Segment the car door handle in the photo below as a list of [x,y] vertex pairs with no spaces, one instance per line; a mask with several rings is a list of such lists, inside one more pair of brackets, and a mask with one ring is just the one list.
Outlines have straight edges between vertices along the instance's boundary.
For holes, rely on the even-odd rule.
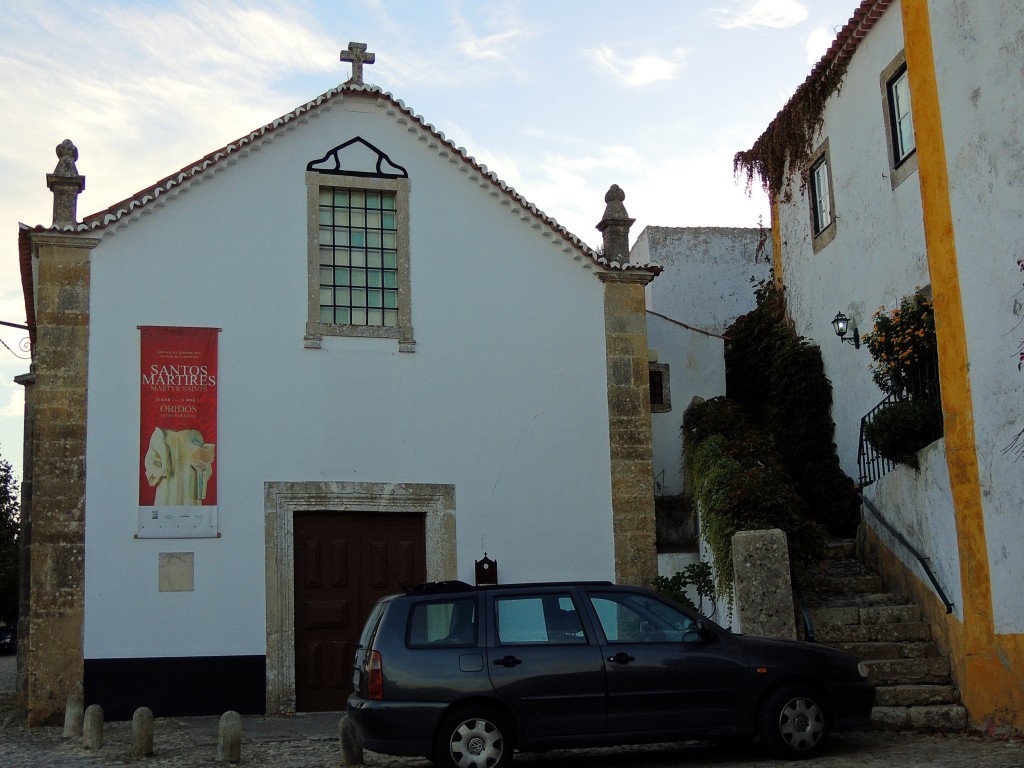
[[511,668],[522,663],[522,660],[511,655],[507,655],[499,659],[495,659],[493,663],[500,666]]
[[608,656],[607,661],[620,664],[627,664],[635,660],[636,658],[623,652],[619,652],[613,656]]

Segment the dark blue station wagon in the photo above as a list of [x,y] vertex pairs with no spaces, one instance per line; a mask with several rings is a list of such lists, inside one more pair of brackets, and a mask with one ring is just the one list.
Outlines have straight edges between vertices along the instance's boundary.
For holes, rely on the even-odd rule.
[[383,754],[425,756],[444,768],[503,768],[516,751],[730,737],[759,737],[770,753],[788,759],[806,758],[821,750],[829,732],[863,724],[869,718],[876,691],[856,657],[820,645],[737,635],[650,590],[604,583],[553,583],[475,587],[459,582],[443,582],[383,598],[373,608],[358,644],[348,715],[364,748]]

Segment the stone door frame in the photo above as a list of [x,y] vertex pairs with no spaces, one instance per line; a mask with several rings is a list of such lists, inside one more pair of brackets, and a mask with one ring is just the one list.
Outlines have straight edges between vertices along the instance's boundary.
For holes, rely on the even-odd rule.
[[421,513],[425,515],[425,537],[426,570],[428,582],[456,579],[457,567],[454,485],[444,484],[416,484],[315,481],[311,482],[266,482],[264,495],[265,517],[266,636],[266,713],[271,714],[294,714],[296,709],[294,603],[294,513],[309,511],[344,514],[352,512],[391,513]]

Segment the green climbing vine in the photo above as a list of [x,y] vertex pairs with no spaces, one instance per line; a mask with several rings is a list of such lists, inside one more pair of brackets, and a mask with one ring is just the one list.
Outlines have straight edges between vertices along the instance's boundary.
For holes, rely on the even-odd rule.
[[846,62],[832,62],[821,75],[811,77],[803,84],[750,149],[735,154],[733,163],[735,176],[745,175],[748,192],[752,189],[754,178],[758,178],[771,199],[779,197],[785,201],[791,200],[791,189],[787,170],[801,169],[801,189],[806,185],[806,164],[814,149],[815,137],[822,124],[825,107],[829,98],[840,91],[846,71]]

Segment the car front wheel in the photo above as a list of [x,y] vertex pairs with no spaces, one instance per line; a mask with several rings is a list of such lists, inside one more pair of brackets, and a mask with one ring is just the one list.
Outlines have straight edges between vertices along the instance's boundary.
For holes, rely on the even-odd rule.
[[759,733],[762,742],[771,753],[784,759],[793,760],[808,758],[820,751],[826,740],[828,730],[823,709],[818,695],[808,686],[792,685],[781,688],[770,695],[761,711]]
[[453,711],[442,720],[436,739],[434,756],[440,768],[503,768],[511,761],[514,748],[512,729],[509,719],[497,711],[486,707],[470,707]]

